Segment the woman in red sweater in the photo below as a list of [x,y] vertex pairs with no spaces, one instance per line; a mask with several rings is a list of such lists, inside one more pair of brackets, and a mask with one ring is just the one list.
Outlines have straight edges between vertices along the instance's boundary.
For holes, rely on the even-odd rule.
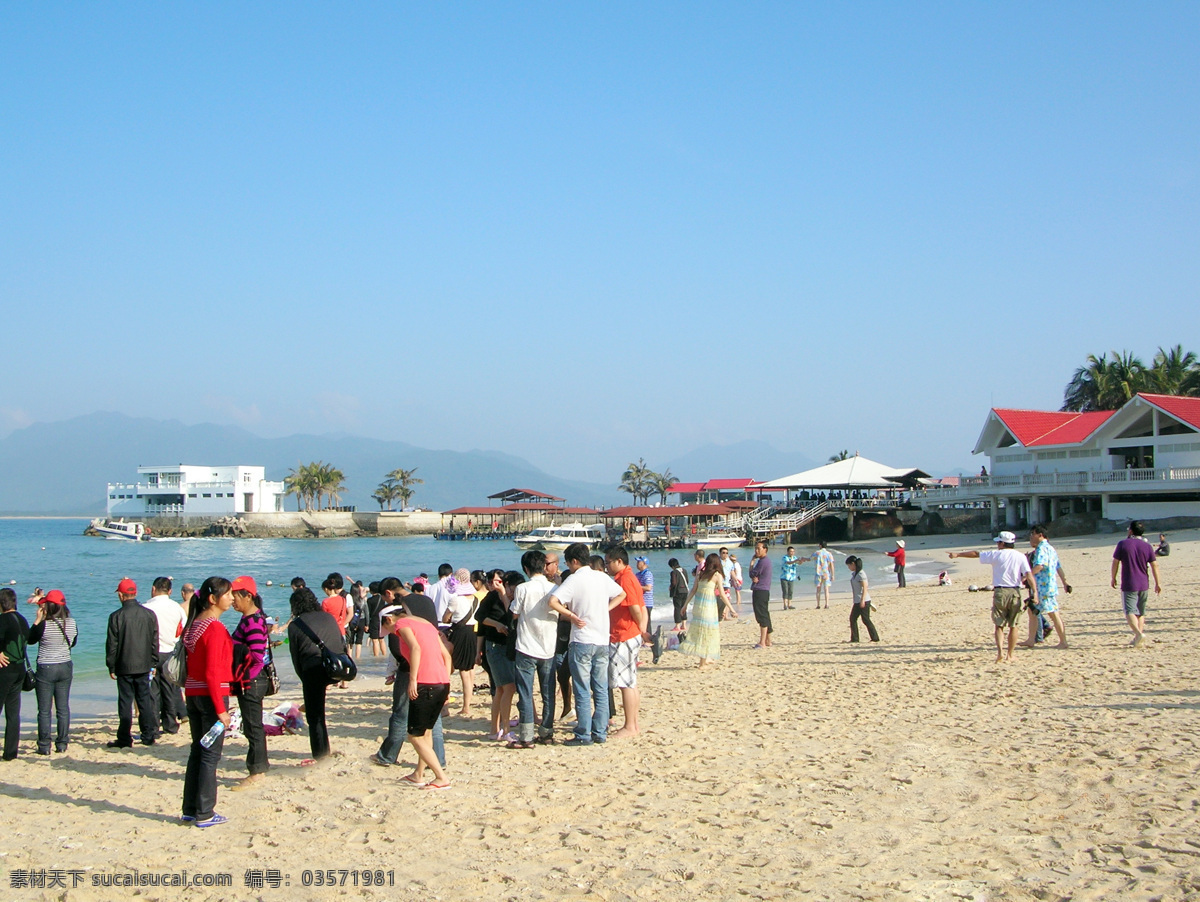
[[187,650],[187,670],[185,696],[192,741],[186,771],[183,797],[182,820],[200,827],[208,827],[226,822],[227,818],[214,812],[217,793],[216,769],[222,753],[224,732],[206,749],[200,741],[218,721],[229,729],[230,719],[226,704],[232,672],[232,642],[227,630],[218,618],[232,606],[233,598],[230,581],[220,577],[209,577],[191,599],[188,622],[181,637]]

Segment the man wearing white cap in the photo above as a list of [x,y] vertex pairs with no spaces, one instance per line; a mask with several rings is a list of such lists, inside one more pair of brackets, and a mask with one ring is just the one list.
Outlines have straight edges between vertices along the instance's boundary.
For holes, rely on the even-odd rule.
[[[1015,550],[1016,537],[1011,531],[1003,531],[994,540],[997,545],[996,550],[983,551],[949,552],[949,558],[978,558],[982,563],[991,564],[993,572],[993,594],[992,615],[997,656],[997,662],[1012,661],[1017,643],[1016,626],[1022,610],[1021,582],[1028,585],[1036,605],[1039,599],[1037,585],[1026,556]],[[1007,658],[1002,643],[1004,630],[1007,629]]]
[[898,588],[906,588],[905,569],[906,560],[905,541],[899,538],[896,542],[897,550],[884,552],[884,554],[894,559],[894,570],[897,576],[898,582]]

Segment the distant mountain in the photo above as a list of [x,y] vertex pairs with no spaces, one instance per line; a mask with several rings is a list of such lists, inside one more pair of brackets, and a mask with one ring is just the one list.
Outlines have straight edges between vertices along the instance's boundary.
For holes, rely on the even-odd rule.
[[708,444],[669,461],[665,464],[680,481],[691,482],[720,478],[751,478],[764,481],[789,475],[819,466],[824,462],[814,460],[799,452],[783,452],[761,440],[745,440],[734,444],[723,446]]
[[614,486],[567,480],[549,475],[527,462],[504,452],[429,450],[404,443],[353,436],[297,435],[274,439],[261,438],[235,426],[195,425],[108,413],[97,413],[52,423],[35,423],[0,440],[0,471],[7,475],[0,485],[0,513],[101,514],[105,511],[105,491],[107,482],[135,482],[137,466],[166,464],[265,465],[268,479],[279,480],[299,464],[323,459],[344,471],[347,489],[342,502],[366,511],[379,509],[370,496],[387,472],[397,468],[416,469],[425,484],[417,486],[412,503],[435,509],[487,504],[486,495],[514,487],[534,489],[566,498],[572,506],[611,505],[624,500]]

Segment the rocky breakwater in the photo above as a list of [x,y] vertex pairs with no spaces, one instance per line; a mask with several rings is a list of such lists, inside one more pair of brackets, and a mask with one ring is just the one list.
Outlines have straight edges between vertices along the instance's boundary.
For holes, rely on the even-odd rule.
[[273,538],[338,538],[364,536],[401,536],[434,534],[441,526],[441,514],[436,512],[399,512],[286,511],[282,512],[244,514],[215,517],[151,517],[142,520],[153,538],[190,537]]

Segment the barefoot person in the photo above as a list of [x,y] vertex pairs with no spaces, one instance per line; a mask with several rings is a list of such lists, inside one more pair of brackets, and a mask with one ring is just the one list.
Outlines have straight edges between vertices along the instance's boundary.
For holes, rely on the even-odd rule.
[[749,571],[751,579],[752,608],[754,616],[760,628],[760,638],[756,648],[763,648],[772,646],[771,634],[773,630],[769,608],[769,600],[772,575],[772,566],[769,558],[766,542],[758,541],[755,545],[754,554]]
[[[409,700],[407,732],[409,740],[419,756],[413,773],[402,779],[427,790],[448,789],[451,785],[435,753],[430,733],[448,699],[452,658],[434,625],[409,610],[406,597],[401,602],[406,614],[397,620],[394,628],[400,640],[402,653],[409,664],[408,694]],[[434,779],[428,783],[423,778],[426,766],[433,772]]]
[[1155,594],[1162,594],[1155,549],[1143,538],[1144,528],[1142,522],[1134,520],[1129,524],[1126,538],[1118,543],[1114,551],[1111,572],[1111,588],[1118,588],[1118,573],[1120,577],[1120,588],[1127,622],[1134,636],[1129,645],[1136,646],[1142,645],[1145,629],[1145,609],[1149,593],[1149,571],[1153,573]]
[[[1022,609],[1022,604],[1020,587],[1023,582],[1030,587],[1035,603],[1038,599],[1037,585],[1026,557],[1015,549],[1016,536],[1011,531],[1003,531],[994,540],[997,546],[996,550],[982,551],[948,552],[950,558],[974,558],[993,567],[993,594],[992,615],[997,656],[997,663],[1012,660],[1016,645],[1016,624]],[[1003,646],[1004,632],[1007,628],[1007,658]]]
[[1036,580],[1040,602],[1036,607],[1028,607],[1028,636],[1022,647],[1035,647],[1038,637],[1039,615],[1044,616],[1050,621],[1059,639],[1058,648],[1067,648],[1064,623],[1058,609],[1058,583],[1060,576],[1066,592],[1071,593],[1071,587],[1067,581],[1056,551],[1048,541],[1044,526],[1036,525],[1031,528],[1030,545],[1034,550],[1031,562],[1032,572]]
[[835,578],[835,567],[833,555],[828,549],[825,542],[821,540],[817,553],[810,559],[804,559],[814,561],[815,570],[814,575],[814,582],[816,593],[816,607],[820,610],[823,595],[825,609],[829,608],[829,592]]

